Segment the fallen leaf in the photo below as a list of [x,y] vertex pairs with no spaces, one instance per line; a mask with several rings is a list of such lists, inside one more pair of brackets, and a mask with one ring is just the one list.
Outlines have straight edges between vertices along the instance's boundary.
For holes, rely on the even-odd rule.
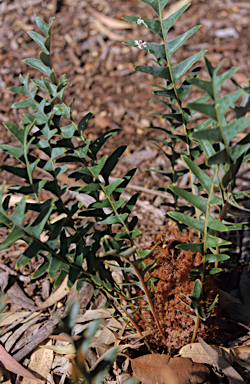
[[[22,324],[28,321],[39,314],[38,312],[23,311],[21,312],[14,312],[16,313],[10,312],[2,313],[1,316],[0,327],[6,326],[14,323],[14,322],[19,320],[23,318]],[[31,314],[30,315],[30,316],[27,315]]]
[[209,369],[204,364],[195,363],[190,359],[181,357],[171,358],[167,355],[153,354],[141,356],[135,359],[130,359],[133,371],[137,378],[144,384],[150,384],[154,383],[165,384],[196,384],[205,382],[207,380],[210,373]]
[[16,281],[6,293],[9,296],[12,303],[16,304],[22,308],[28,309],[31,310],[37,310],[37,308],[34,302],[24,294],[23,290],[20,287]]
[[67,354],[75,354],[76,352],[75,348],[73,344],[69,344],[67,345],[60,346],[56,345],[43,345],[39,347],[42,349],[47,349],[51,350],[56,353],[64,355]]
[[38,309],[39,310],[47,308],[53,305],[58,302],[68,294],[70,290],[69,289],[67,286],[67,281],[68,277],[66,277],[59,287],[58,287],[56,291],[51,294],[50,297],[41,304]]
[[[245,382],[238,372],[230,365],[229,357],[224,350],[224,356],[223,356],[216,351],[202,339],[198,337],[199,342],[212,359],[215,364],[218,368],[222,370],[229,380],[231,384],[245,384]],[[223,349],[220,350],[223,351]]]
[[[213,360],[212,359],[209,355],[204,349],[200,343],[191,343],[193,344],[188,344],[184,346],[180,349],[179,354],[182,357],[187,358],[191,358],[193,362],[207,364],[211,365],[213,364]],[[216,346],[212,345],[211,347],[217,351],[218,353],[220,349]]]
[[[39,348],[34,351],[31,355],[30,362],[28,366],[30,370],[31,370],[42,376],[45,380],[40,380],[41,383],[45,383],[47,378],[47,376],[51,369],[53,361],[54,356],[53,355],[53,351],[52,351],[48,349],[41,349]],[[31,379],[27,378],[23,378],[22,384],[33,384]],[[44,346],[48,346],[52,344],[51,340]]]
[[19,364],[4,348],[1,344],[0,347],[0,360],[2,364],[5,368],[7,370],[10,372],[20,375],[20,376],[28,378],[37,382],[40,383],[40,380],[39,380],[26,369]]

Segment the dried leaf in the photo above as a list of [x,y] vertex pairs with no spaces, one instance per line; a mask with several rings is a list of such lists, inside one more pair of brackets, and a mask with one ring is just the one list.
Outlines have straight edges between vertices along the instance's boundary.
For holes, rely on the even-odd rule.
[[153,354],[141,356],[135,359],[130,359],[133,371],[137,378],[144,384],[160,383],[161,384],[197,384],[206,381],[210,373],[209,369],[202,364],[192,362],[192,360],[180,357],[175,358],[171,358],[167,355]]
[[39,383],[41,382],[33,375],[27,370],[23,367],[6,351],[2,345],[0,345],[0,360],[2,364],[5,368],[7,370],[10,372],[17,374],[35,381]]
[[47,308],[53,305],[59,301],[66,296],[69,292],[69,290],[67,286],[67,281],[68,277],[66,277],[59,287],[58,287],[56,291],[51,294],[49,298],[42,303],[40,307],[39,305],[39,310]]
[[[193,344],[188,344],[184,346],[180,349],[179,354],[182,357],[187,358],[191,358],[193,362],[207,364],[212,365],[213,361],[209,355],[204,349],[201,345],[200,343],[191,343]],[[212,345],[211,347],[217,351],[218,353],[220,349],[216,346]]]
[[[53,351],[52,351],[48,349],[41,349],[39,348],[32,353],[29,365],[29,369],[37,373],[42,376],[45,380],[40,380],[41,384],[46,382],[47,376],[51,369],[53,361],[54,356],[53,355]],[[32,380],[28,379],[29,378],[24,378],[22,382],[22,384],[33,384]],[[45,345],[47,346],[51,345],[52,341],[51,340]]]
[[64,346],[58,345],[43,345],[39,347],[42,349],[49,349],[56,353],[64,355],[67,354],[75,354],[76,352],[75,347],[71,344],[67,344],[69,345],[62,345]]
[[[112,318],[111,318],[107,324],[101,331],[97,339],[96,345],[99,343],[100,346],[102,342],[103,343],[104,343],[110,346],[110,345],[115,343],[116,341],[117,334],[116,333],[117,330],[121,330],[121,325],[116,319]],[[106,351],[103,347],[99,346],[97,346],[96,350],[99,356],[103,355]]]
[[6,293],[10,298],[13,303],[18,305],[22,308],[28,309],[31,310],[37,310],[37,308],[34,302],[24,294],[23,290],[20,287],[16,281]]
[[226,358],[226,352],[224,352],[225,356],[222,356],[210,346],[203,340],[199,337],[198,336],[198,341],[213,360],[217,367],[222,370],[229,380],[231,384],[245,384],[245,382],[243,379],[235,369],[230,365],[229,358]]
[[105,318],[105,319],[111,317],[114,312],[114,310],[112,309],[99,309],[91,310],[92,309],[85,311],[84,315],[81,315],[77,316],[77,323],[81,323],[91,321],[96,319]]
[[[21,312],[16,312],[14,313],[10,312],[6,312],[1,314],[0,327],[6,326],[12,324],[16,321],[21,320],[19,319],[23,318],[25,319],[21,322],[24,323],[28,321],[39,314],[38,312],[23,311]],[[31,314],[30,315],[30,316],[27,315]]]

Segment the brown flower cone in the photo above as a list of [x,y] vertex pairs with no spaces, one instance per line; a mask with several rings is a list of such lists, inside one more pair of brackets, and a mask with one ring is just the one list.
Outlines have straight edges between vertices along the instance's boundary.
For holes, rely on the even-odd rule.
[[[190,271],[201,263],[202,257],[201,253],[196,253],[189,251],[177,250],[175,246],[182,243],[189,243],[194,242],[192,233],[187,234],[179,232],[177,229],[173,229],[157,236],[157,240],[160,244],[155,249],[146,262],[150,263],[155,259],[157,264],[155,268],[150,271],[150,275],[158,279],[155,285],[155,292],[151,292],[155,310],[162,328],[166,337],[168,350],[172,351],[180,348],[184,345],[191,342],[195,324],[192,318],[179,310],[193,314],[188,307],[181,302],[179,298],[188,301],[182,294],[189,295],[192,293],[195,279],[190,279],[189,276]],[[220,309],[217,303],[210,317],[205,321],[201,320],[198,332],[198,335],[209,341],[215,337],[218,330],[218,324]],[[203,309],[208,308],[212,303],[216,296],[217,292],[213,276],[206,277],[203,294],[204,300],[202,304]],[[156,347],[164,347],[164,343],[158,331],[149,336],[148,341]],[[141,313],[144,318],[147,322],[155,327],[155,322],[150,311],[142,308]],[[140,299],[140,305],[146,304]]]

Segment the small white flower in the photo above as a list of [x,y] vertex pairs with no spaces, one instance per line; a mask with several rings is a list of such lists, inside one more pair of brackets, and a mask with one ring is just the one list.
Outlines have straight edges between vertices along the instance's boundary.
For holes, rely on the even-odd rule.
[[143,49],[147,47],[147,43],[142,40],[136,40],[134,41],[137,46],[139,49]]
[[147,25],[142,18],[138,18],[137,23],[138,25],[142,25],[147,28],[149,27]]

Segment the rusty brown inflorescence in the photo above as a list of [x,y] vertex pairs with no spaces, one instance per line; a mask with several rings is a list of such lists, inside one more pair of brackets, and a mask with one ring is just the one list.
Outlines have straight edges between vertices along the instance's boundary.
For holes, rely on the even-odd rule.
[[[152,292],[152,296],[156,313],[159,319],[160,324],[163,329],[166,336],[168,349],[173,350],[178,349],[184,345],[191,342],[194,328],[194,322],[192,318],[179,310],[193,314],[186,305],[179,300],[181,298],[187,301],[182,294],[191,295],[195,279],[189,278],[189,273],[202,262],[202,255],[198,253],[176,249],[175,246],[182,243],[189,243],[194,242],[192,233],[181,233],[176,228],[163,234],[158,234],[157,239],[158,245],[148,259],[147,264],[157,259],[156,266],[150,271],[150,275],[158,279],[155,285],[155,292]],[[201,321],[198,333],[200,337],[210,340],[215,337],[218,329],[219,306],[217,304],[210,317],[205,322]],[[213,276],[206,277],[203,291],[204,295],[203,304],[203,308],[208,308],[216,297],[217,291]],[[164,346],[163,341],[158,332],[154,332],[149,337],[149,342],[156,346]],[[141,308],[142,315],[149,324],[154,325],[154,320],[152,314],[146,309]]]

